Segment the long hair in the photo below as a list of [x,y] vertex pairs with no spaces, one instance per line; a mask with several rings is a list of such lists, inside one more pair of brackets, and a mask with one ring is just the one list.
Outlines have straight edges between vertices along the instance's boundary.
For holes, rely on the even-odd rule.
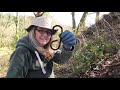
[[28,34],[29,37],[32,44],[37,50],[38,52],[45,56],[45,59],[49,61],[49,60],[53,58],[54,54],[53,50],[51,49],[50,44],[52,40],[52,36],[51,36],[50,40],[44,47],[40,47],[40,46],[37,40],[36,41],[35,32],[36,27],[34,27],[32,28],[31,29]]

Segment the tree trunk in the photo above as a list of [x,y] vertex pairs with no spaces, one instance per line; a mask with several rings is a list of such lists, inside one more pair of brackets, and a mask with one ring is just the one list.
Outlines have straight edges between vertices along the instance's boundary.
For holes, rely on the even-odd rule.
[[96,12],[95,24],[96,23],[100,20],[99,19],[100,12]]
[[76,31],[75,34],[77,38],[77,42],[76,47],[81,47],[82,48],[85,44],[85,39],[84,35],[80,32],[82,28],[83,29],[85,26],[85,21],[88,14],[88,12],[84,12],[81,18]]
[[16,13],[15,22],[16,28],[16,32],[15,33],[16,37],[16,41],[17,41],[17,37],[18,39],[17,34],[17,33],[19,26],[19,15],[17,11]]
[[97,12],[96,11],[96,16],[95,20],[97,33],[96,34],[97,37],[99,37],[99,30],[100,28],[98,24],[99,18],[99,14],[101,13]]
[[78,31],[79,33],[81,29],[85,27],[85,21],[88,14],[88,12],[84,12],[82,16],[78,25],[76,34],[78,34]]
[[75,16],[75,12],[70,13],[72,14],[72,29],[75,29],[76,27]]

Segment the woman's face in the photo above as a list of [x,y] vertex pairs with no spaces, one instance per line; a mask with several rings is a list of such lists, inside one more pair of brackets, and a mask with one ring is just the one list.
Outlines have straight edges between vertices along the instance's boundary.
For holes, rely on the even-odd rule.
[[42,47],[47,44],[50,40],[51,36],[51,31],[50,30],[45,28],[37,27],[35,30],[35,35],[36,39],[41,47]]

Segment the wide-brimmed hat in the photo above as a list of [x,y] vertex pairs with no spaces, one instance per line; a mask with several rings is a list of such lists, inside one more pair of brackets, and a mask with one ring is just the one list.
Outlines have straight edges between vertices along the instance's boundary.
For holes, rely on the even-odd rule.
[[36,17],[33,21],[31,25],[27,28],[26,29],[28,33],[30,31],[32,26],[36,26],[46,28],[50,30],[52,30],[53,34],[55,34],[57,30],[53,30],[52,28],[51,21],[49,18],[41,16],[42,17]]

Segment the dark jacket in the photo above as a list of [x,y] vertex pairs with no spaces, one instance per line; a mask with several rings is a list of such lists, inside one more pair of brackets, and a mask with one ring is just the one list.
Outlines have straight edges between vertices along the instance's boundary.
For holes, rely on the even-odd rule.
[[39,53],[39,55],[41,59],[41,60],[44,64],[44,68],[46,72],[46,74],[43,74],[42,70],[37,57],[35,53],[35,51],[37,51],[31,44],[28,36],[26,36],[22,38],[17,42],[16,50],[13,53],[10,58],[10,63],[6,77],[7,78],[47,78],[51,75],[53,68],[53,62],[57,63],[58,64],[63,64],[67,62],[70,58],[72,55],[72,51],[68,51],[63,48],[62,49],[61,51],[57,51],[54,56],[52,60],[49,61],[45,60],[44,56],[43,55]]

